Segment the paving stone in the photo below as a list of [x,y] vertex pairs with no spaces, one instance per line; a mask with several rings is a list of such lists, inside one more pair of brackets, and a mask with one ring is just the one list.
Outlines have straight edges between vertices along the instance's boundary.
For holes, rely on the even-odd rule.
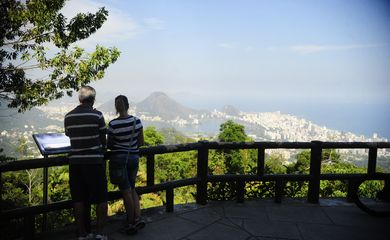
[[380,218],[369,215],[358,208],[359,207],[353,206],[355,207],[324,207],[323,210],[336,225],[349,226],[364,227],[368,227],[373,229],[377,229],[379,231],[383,231],[388,232],[390,237],[390,217],[384,218]]
[[206,206],[211,207],[220,207],[222,208],[228,206],[233,206],[237,205],[237,202],[233,200],[231,201],[208,201]]
[[256,237],[252,239],[255,240],[294,240],[296,239],[282,238],[268,237]]
[[[333,198],[331,199],[319,199],[319,205],[322,206],[333,206],[331,207],[338,206],[356,206],[355,203],[347,202],[345,198]],[[312,205],[316,206],[318,204],[306,204],[308,205]]]
[[304,239],[317,240],[344,240],[348,239],[359,240],[389,240],[389,235],[383,232],[377,231],[370,231],[365,228],[360,228],[348,226],[329,225],[321,224],[298,224],[299,229]]
[[283,222],[269,221],[249,219],[244,220],[244,228],[253,235],[257,237],[270,238],[297,239],[301,239],[299,231],[295,223]]
[[240,240],[246,240],[250,235],[244,231],[240,229],[229,227],[225,225],[219,223],[215,223],[187,237],[191,240],[203,240],[207,239],[218,240],[225,240],[229,239]]
[[203,225],[208,225],[222,218],[220,217],[223,217],[222,212],[222,211],[219,212],[215,210],[217,209],[211,208],[204,208],[200,209],[182,214],[180,214],[180,217],[190,220]]
[[235,228],[242,228],[243,226],[243,222],[245,221],[241,218],[223,218],[218,221],[218,222],[224,225]]
[[[181,239],[185,237],[189,234],[197,231],[203,227],[203,225],[197,224],[181,218],[176,217],[174,218],[165,219],[155,222],[149,224],[135,235],[131,236],[131,239],[138,240],[136,239],[158,240],[162,240]],[[129,239],[129,236],[123,235],[123,239]]]
[[231,218],[247,218],[260,219],[264,219],[264,220],[268,219],[265,207],[250,207],[250,208],[242,206],[227,206],[229,207],[225,207],[225,216]]
[[333,222],[329,218],[323,211],[320,207],[316,207],[294,206],[290,206],[283,205],[276,207],[265,207],[270,220],[277,221],[299,222],[318,223],[326,224],[330,224]]
[[279,203],[275,203],[274,199],[268,198],[266,199],[261,199],[247,200],[242,203],[238,203],[234,204],[234,206],[241,207],[263,207],[271,205],[276,205]]
[[[309,204],[304,200],[288,200],[276,205],[272,200],[247,201],[243,204],[238,204],[234,201],[226,202],[215,202],[203,206],[192,204],[185,206],[175,207],[175,213],[166,213],[164,207],[143,211],[144,216],[148,219],[147,226],[136,235],[130,236],[123,234],[119,231],[123,224],[123,216],[110,217],[107,226],[110,240],[134,239],[139,240],[169,240],[173,239],[182,240],[212,239],[265,240],[277,239],[282,240],[294,239],[315,240],[367,239],[380,240],[385,239],[390,240],[390,218],[375,218],[358,209],[354,204],[346,203],[342,200],[333,200],[325,201],[321,199],[319,204]],[[75,225],[70,225],[65,228],[52,233],[38,234],[36,239],[75,240]]]

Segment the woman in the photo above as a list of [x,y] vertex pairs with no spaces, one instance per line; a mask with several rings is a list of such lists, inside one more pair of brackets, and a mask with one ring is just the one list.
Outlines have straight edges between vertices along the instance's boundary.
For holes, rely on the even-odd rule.
[[111,149],[112,153],[110,161],[114,163],[125,163],[124,167],[128,170],[124,172],[124,179],[118,185],[123,197],[123,199],[127,215],[127,225],[125,228],[126,234],[133,234],[145,226],[145,222],[141,219],[139,197],[135,190],[135,182],[137,174],[139,162],[139,147],[144,144],[143,127],[140,119],[128,114],[129,105],[127,97],[122,95],[120,95],[115,98],[115,105],[116,111],[119,117],[109,122],[108,135],[108,148]]

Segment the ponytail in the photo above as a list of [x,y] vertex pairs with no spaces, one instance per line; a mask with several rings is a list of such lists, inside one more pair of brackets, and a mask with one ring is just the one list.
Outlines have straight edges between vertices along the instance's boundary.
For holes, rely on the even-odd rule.
[[123,113],[121,114],[127,113],[128,109],[129,109],[129,105],[127,97],[123,95],[120,95],[115,98],[115,103],[116,113],[119,114]]

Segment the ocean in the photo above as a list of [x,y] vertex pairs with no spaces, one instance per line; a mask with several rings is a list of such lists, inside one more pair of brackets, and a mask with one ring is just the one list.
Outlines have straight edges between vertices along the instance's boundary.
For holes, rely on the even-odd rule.
[[270,112],[279,111],[284,114],[289,114],[306,119],[318,125],[327,127],[327,128],[371,137],[376,133],[381,137],[387,138],[390,142],[390,102],[372,102],[366,103],[346,103],[310,101],[275,101],[273,100],[261,101],[235,100],[231,99],[227,101],[222,100],[214,101],[197,101],[196,105],[189,102],[184,104],[198,109],[201,108],[210,110],[215,109],[221,110],[223,106],[229,104],[245,112]]

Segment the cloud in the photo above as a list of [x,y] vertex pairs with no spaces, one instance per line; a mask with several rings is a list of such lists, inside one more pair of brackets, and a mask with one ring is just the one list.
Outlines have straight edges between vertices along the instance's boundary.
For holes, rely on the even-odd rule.
[[217,44],[218,47],[226,49],[235,49],[239,52],[241,51],[245,53],[250,53],[256,50],[255,49],[253,46],[243,46],[242,44],[229,42],[224,42],[222,43]]
[[244,52],[249,53],[249,52],[253,52],[255,49],[255,48],[251,46],[248,46],[244,48]]
[[88,0],[79,0],[77,1],[68,1],[65,6],[61,11],[68,20],[75,16],[77,13],[81,12],[85,13],[88,12],[94,13],[100,8],[104,6],[109,12],[108,19],[104,22],[103,26],[87,39],[81,41],[77,43],[83,47],[93,47],[97,44],[111,44],[129,40],[135,37],[141,33],[142,29],[139,24],[131,18],[124,12],[122,10],[113,8],[94,1]]
[[144,19],[144,23],[147,28],[158,30],[164,30],[165,28],[165,22],[157,18],[152,17],[150,18],[146,18]]
[[298,45],[292,46],[289,48],[291,52],[302,54],[308,54],[329,51],[347,50],[350,49],[357,49],[370,48],[377,47],[380,45],[370,44],[360,44],[340,45],[318,45],[312,44],[314,45]]
[[219,47],[227,49],[233,49],[235,47],[233,43],[221,43],[217,45],[219,46]]

